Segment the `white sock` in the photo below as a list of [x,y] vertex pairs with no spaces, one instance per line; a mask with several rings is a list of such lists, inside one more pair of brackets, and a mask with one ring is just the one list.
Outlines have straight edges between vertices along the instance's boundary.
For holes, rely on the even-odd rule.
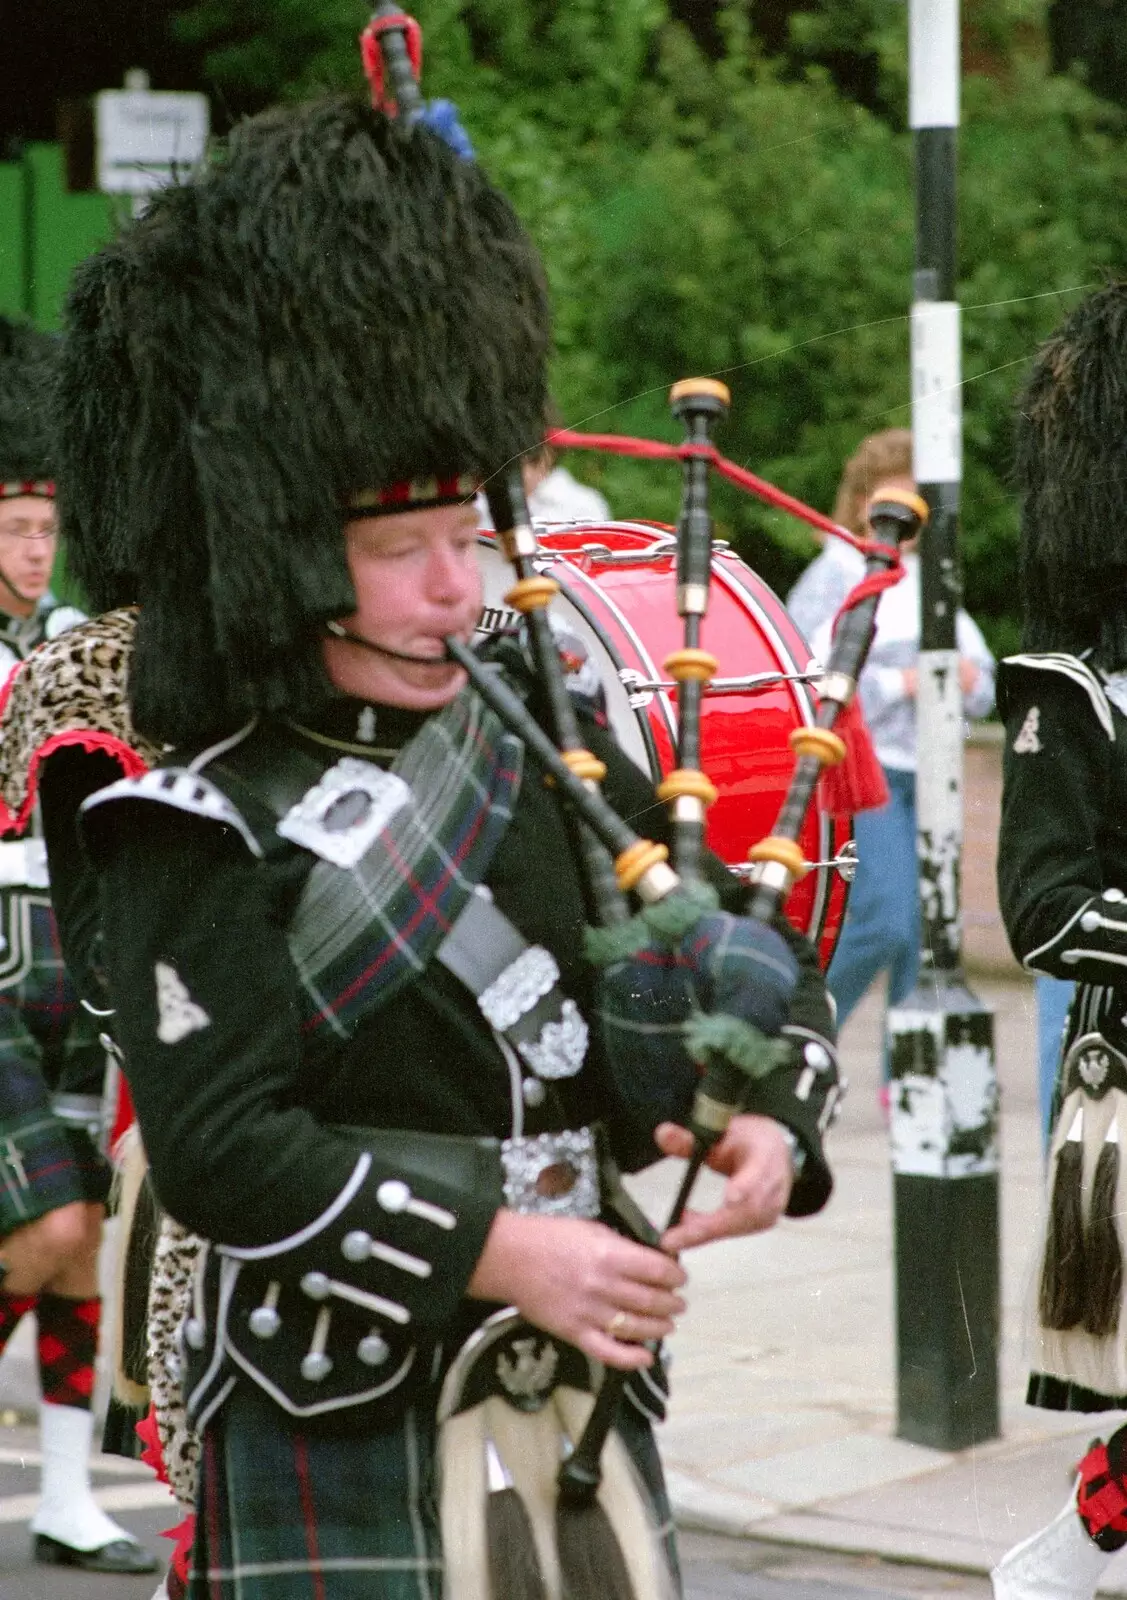
[[1067,1504],[1052,1522],[1010,1550],[991,1573],[994,1600],[1092,1600],[1112,1554],[1102,1551],[1089,1536],[1079,1515],[1075,1489]]
[[30,1524],[32,1533],[46,1535],[80,1551],[90,1551],[122,1538],[134,1542],[132,1535],[111,1520],[95,1503],[90,1485],[89,1466],[93,1435],[93,1414],[88,1410],[42,1402],[40,1410],[40,1433],[43,1462],[41,1473],[41,1502]]

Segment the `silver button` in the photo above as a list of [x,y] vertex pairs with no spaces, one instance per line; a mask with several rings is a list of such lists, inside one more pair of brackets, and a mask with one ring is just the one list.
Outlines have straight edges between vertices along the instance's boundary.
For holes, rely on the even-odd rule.
[[184,1337],[187,1344],[194,1350],[199,1351],[203,1349],[206,1341],[206,1331],[204,1323],[195,1317],[188,1319],[184,1325]]
[[259,1339],[269,1339],[274,1337],[281,1328],[281,1320],[277,1311],[269,1306],[260,1306],[251,1312],[248,1321],[249,1327],[252,1334]]
[[813,1041],[806,1044],[803,1053],[805,1063],[817,1072],[826,1071],[832,1064],[832,1058],[828,1050],[821,1044]]
[[411,1199],[411,1192],[407,1184],[401,1180],[386,1180],[378,1186],[376,1193],[377,1201],[384,1210],[393,1213],[399,1213],[406,1209]]
[[330,1281],[325,1273],[312,1271],[303,1276],[300,1283],[301,1289],[309,1298],[320,1301],[328,1298],[330,1294]]
[[1104,891],[1102,898],[1109,903],[1120,903],[1127,899],[1127,895],[1123,890],[1113,887]]
[[385,1339],[377,1333],[372,1333],[361,1340],[357,1349],[357,1354],[360,1361],[366,1365],[376,1367],[385,1364],[390,1355],[390,1347]]
[[546,1089],[544,1084],[538,1079],[534,1077],[528,1077],[523,1080],[522,1087],[522,1097],[526,1105],[533,1108],[541,1106],[546,1098]]
[[309,1353],[303,1359],[300,1367],[301,1375],[307,1382],[316,1383],[320,1382],[332,1372],[333,1362],[327,1355],[318,1353]]
[[1101,925],[1102,919],[1099,913],[1093,910],[1085,912],[1081,917],[1080,922],[1080,926],[1083,931],[1087,933],[1095,932]]
[[359,1263],[370,1259],[373,1241],[371,1235],[362,1230],[354,1230],[346,1234],[341,1244],[341,1252],[345,1259],[354,1263]]

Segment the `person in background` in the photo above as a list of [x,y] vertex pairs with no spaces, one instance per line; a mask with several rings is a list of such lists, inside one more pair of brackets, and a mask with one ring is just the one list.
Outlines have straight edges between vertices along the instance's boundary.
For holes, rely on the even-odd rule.
[[[888,973],[888,1004],[900,1004],[914,988],[919,965],[920,921],[916,835],[917,695],[920,628],[920,581],[918,549],[913,544],[904,548],[905,577],[880,598],[872,647],[860,679],[860,700],[890,792],[889,805],[854,818],[859,860],[844,927],[828,973],[828,983],[837,1005],[840,1027],[880,973]],[[856,534],[867,534],[866,507],[882,488],[918,491],[912,472],[912,437],[907,429],[891,429],[867,437],[845,466],[834,507],[834,518]],[[863,574],[863,557],[842,541],[831,538],[786,601],[819,660],[828,658],[833,620],[843,600]],[[956,618],[960,684],[968,717],[985,717],[993,706],[995,662],[979,628],[962,608]]]
[[1053,1097],[1062,1042],[1076,985],[1068,980],[1038,974],[1035,979],[1038,1044],[1038,1102],[1044,1144],[1046,1151],[1051,1130]]
[[608,501],[598,491],[581,483],[564,467],[559,464],[553,447],[547,444],[525,458],[523,465],[523,475],[530,513],[535,522],[579,521],[602,522],[610,520],[612,514]]
[[[0,1352],[26,1313],[35,1313],[41,1393],[40,1427],[43,1458],[40,1502],[31,1522],[37,1561],[123,1575],[154,1572],[157,1561],[99,1508],[92,1495],[89,1475],[96,1348],[101,1317],[97,1263],[111,1171],[90,1133],[101,1125],[105,1059],[98,1022],[83,1009],[61,959],[42,837],[33,822],[30,837],[0,841]],[[83,615],[57,602],[48,590],[57,540],[48,395],[56,342],[28,328],[0,319],[0,674],[4,677],[42,641],[59,637]],[[0,801],[0,833],[16,822]]]

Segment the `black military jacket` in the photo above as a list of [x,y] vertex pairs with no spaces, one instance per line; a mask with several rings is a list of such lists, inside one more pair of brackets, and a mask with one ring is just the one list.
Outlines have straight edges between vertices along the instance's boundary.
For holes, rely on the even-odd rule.
[[[278,839],[265,860],[256,859],[237,829],[159,805],[103,806],[94,842],[101,861],[101,916],[115,1021],[158,1195],[172,1216],[266,1278],[295,1287],[327,1275],[379,1341],[391,1344],[390,1372],[418,1329],[434,1335],[454,1321],[501,1197],[495,1182],[435,1167],[420,1139],[416,1156],[406,1138],[391,1157],[365,1142],[366,1128],[506,1139],[512,1118],[510,1071],[471,995],[436,962],[361,1023],[350,1039],[303,1037],[286,931],[314,857]],[[495,903],[529,941],[551,950],[561,970],[561,988],[593,1018],[591,977],[580,950],[586,910],[559,803],[528,757],[518,803],[486,878]],[[820,1143],[827,1099],[835,1080],[830,1012],[814,953],[806,941],[787,930],[802,963],[802,978],[792,1006],[792,1060],[758,1086],[751,1109],[775,1117],[794,1132],[807,1158],[790,1199],[792,1214],[817,1210],[832,1186]],[[343,753],[373,757],[400,747],[422,720],[406,713],[339,700],[312,731],[273,725],[250,735],[242,751],[249,759],[259,736],[292,740],[330,766]],[[556,1127],[606,1123],[616,1155],[636,1166],[639,1157],[616,1128],[614,1101],[592,1029],[592,1048],[579,1075],[552,1086]],[[603,791],[624,817],[647,835],[664,835],[664,813],[646,780],[607,734],[593,725],[584,731],[609,770]],[[159,964],[176,972],[190,1025],[169,1039],[153,976]],[[743,891],[714,858],[708,867],[733,908]],[[354,743],[358,720],[375,712],[375,746]],[[237,774],[240,751],[222,762]],[[358,1255],[359,1237],[375,1242]]]
[[1127,988],[1127,718],[1118,701],[1127,706],[1127,697],[1116,680],[1097,673],[1078,658],[1063,655],[1017,656],[1001,663],[997,702],[1006,724],[1003,797],[998,866],[1001,912],[1014,950],[1026,969],[1062,978]]

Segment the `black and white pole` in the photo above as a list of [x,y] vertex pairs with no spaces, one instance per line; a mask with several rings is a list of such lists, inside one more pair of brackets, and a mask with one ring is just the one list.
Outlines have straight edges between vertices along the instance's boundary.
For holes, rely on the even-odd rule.
[[921,637],[918,677],[918,844],[922,921],[921,967],[915,992],[888,1013],[897,1314],[898,1435],[935,1448],[957,1450],[998,1434],[999,1228],[997,1097],[992,1015],[969,990],[962,972],[960,882],[963,823],[963,715],[956,630],[961,587],[957,540],[962,463],[960,316],[956,295],[956,155],[959,100],[959,0],[910,0],[910,120],[915,144],[916,249],[911,320],[913,472],[932,513],[920,549]]

